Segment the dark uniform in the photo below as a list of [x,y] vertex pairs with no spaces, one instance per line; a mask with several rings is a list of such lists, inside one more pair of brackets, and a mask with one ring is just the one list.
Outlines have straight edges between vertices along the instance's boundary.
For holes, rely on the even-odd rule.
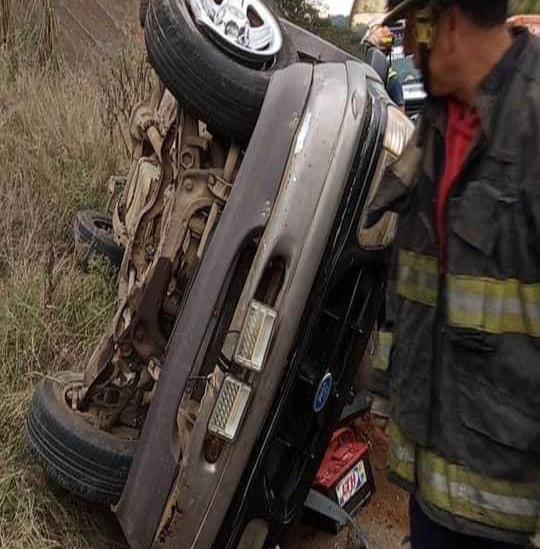
[[397,242],[397,315],[391,355],[391,436],[390,465],[394,479],[413,494],[418,505],[429,518],[455,532],[523,545],[538,527],[540,512],[540,40],[523,31],[480,89],[475,99],[481,130],[447,203],[447,243],[445,265],[441,265],[434,206],[444,165],[447,101],[430,100],[418,129],[400,159],[391,167],[370,208],[369,223],[374,223],[386,209],[400,214]]

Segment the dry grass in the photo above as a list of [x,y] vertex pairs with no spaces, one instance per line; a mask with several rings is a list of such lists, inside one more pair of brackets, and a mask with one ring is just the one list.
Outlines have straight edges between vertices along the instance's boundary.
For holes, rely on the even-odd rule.
[[[107,263],[93,262],[87,272],[82,272],[73,257],[70,239],[73,216],[79,208],[104,206],[107,177],[125,167],[127,161],[125,148],[118,136],[125,121],[120,114],[116,119],[103,116],[104,111],[113,112],[119,88],[124,102],[136,96],[140,78],[137,74],[138,62],[123,62],[123,81],[110,83],[110,77],[74,74],[62,69],[54,38],[55,20],[48,0],[28,1],[32,9],[27,18],[13,30],[10,22],[1,24],[2,42],[0,49],[0,280],[0,547],[8,549],[73,548],[88,547],[94,528],[95,513],[88,513],[90,508],[48,483],[27,452],[25,437],[25,418],[34,385],[41,376],[53,371],[82,365],[112,311],[116,287]],[[10,0],[0,0],[0,16],[9,13]]]

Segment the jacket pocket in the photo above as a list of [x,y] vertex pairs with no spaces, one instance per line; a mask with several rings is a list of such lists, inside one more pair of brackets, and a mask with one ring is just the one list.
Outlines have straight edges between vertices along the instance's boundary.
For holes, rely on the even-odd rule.
[[506,204],[514,200],[504,196],[501,191],[488,182],[482,181],[471,181],[467,185],[462,195],[449,201],[449,215],[448,215],[450,231],[470,246],[488,256],[492,254],[500,226],[499,209]]
[[521,396],[508,394],[502,389],[493,386],[467,375],[462,375],[462,381],[458,398],[458,408],[461,420],[466,428],[483,435],[498,444],[506,446],[512,449],[540,456],[540,422],[534,417],[532,408],[529,414],[525,413],[522,406],[516,406],[516,400]]

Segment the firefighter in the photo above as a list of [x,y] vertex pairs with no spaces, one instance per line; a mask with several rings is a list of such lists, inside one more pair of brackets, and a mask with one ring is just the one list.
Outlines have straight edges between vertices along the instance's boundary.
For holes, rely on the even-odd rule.
[[380,50],[387,58],[389,63],[387,76],[385,86],[389,96],[396,105],[403,111],[405,110],[405,102],[403,90],[398,74],[392,66],[390,62],[391,52],[394,41],[394,37],[392,32],[387,26],[378,26],[370,30],[368,25],[358,24],[355,29],[355,40],[352,42],[360,42],[357,51],[357,56],[365,61],[369,63],[370,55],[370,51],[374,48]]
[[511,30],[506,27],[508,0],[407,0],[394,9],[390,17],[407,20],[406,47],[413,47],[417,63],[423,74],[428,98],[424,113],[401,158],[390,167],[369,209],[368,226],[373,226],[393,212],[400,214],[396,240],[396,317],[390,359],[390,441],[389,462],[392,478],[410,493],[411,549],[480,548],[509,548],[538,543],[540,508],[540,41],[523,29]]
[[[394,40],[393,32],[386,26],[379,26],[372,31],[367,33],[365,42],[381,50],[390,61],[391,55]],[[405,110],[405,102],[403,90],[398,74],[390,63],[386,85],[386,89],[389,96],[396,105],[403,111]]]

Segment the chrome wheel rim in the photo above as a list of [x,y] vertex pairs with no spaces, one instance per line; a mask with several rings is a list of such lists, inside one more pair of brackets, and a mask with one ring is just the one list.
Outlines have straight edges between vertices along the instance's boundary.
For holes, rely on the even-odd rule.
[[243,59],[250,61],[266,62],[274,58],[282,48],[283,40],[281,29],[276,18],[261,0],[223,0],[219,2],[212,0],[187,0],[196,23],[200,26],[222,47],[230,53]]

